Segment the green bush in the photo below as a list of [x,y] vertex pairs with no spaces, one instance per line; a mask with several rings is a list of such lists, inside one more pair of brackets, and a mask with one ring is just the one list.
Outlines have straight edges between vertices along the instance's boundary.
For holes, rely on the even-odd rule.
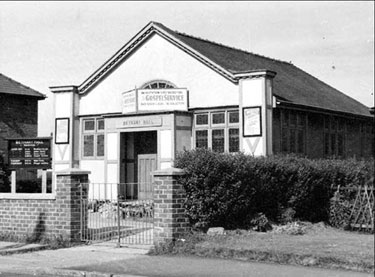
[[336,191],[330,201],[330,209],[329,224],[334,227],[340,228],[347,229],[350,223],[349,221],[350,219],[350,215],[352,206],[349,200],[355,198],[353,197],[349,197],[346,194],[346,198],[343,192],[337,191]]
[[179,180],[186,190],[187,196],[185,205],[189,219],[193,226],[205,230],[210,227],[219,226],[229,229],[248,228],[252,226],[251,222],[257,214],[262,213],[270,220],[274,222],[300,220],[314,222],[329,221],[331,204],[330,200],[333,195],[332,187],[341,186],[358,186],[362,184],[373,176],[374,166],[372,162],[349,160],[311,160],[294,156],[252,157],[242,153],[232,154],[216,153],[202,148],[180,153],[175,162],[175,167],[185,169],[186,175]]

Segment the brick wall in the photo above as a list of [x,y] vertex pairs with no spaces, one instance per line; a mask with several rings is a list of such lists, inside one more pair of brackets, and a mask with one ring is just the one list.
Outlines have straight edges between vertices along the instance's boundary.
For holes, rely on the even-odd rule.
[[158,245],[161,243],[174,240],[179,238],[186,234],[190,229],[190,225],[183,206],[186,195],[185,191],[182,185],[178,183],[177,178],[185,173],[180,169],[170,168],[172,169],[162,170],[154,172],[154,244]]
[[4,138],[17,137],[37,137],[38,104],[36,97],[31,97],[7,94],[0,94],[0,154],[4,153],[7,148],[7,142]]
[[80,182],[87,182],[88,178],[88,173],[72,172],[68,172],[57,175],[57,181],[55,199],[0,199],[0,235],[10,235],[15,237],[24,238],[32,237],[35,238],[61,236],[69,240],[79,240],[80,224],[80,217],[81,207],[80,202],[81,190],[79,186]]

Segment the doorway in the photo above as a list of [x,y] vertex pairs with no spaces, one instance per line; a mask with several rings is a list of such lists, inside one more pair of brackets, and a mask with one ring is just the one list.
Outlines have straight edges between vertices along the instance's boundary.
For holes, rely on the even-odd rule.
[[140,132],[135,132],[123,133],[121,136],[121,153],[122,157],[121,174],[120,178],[122,183],[126,183],[122,192],[120,193],[127,199],[148,199],[152,198],[152,181],[153,181],[151,173],[157,169],[157,131],[144,131]]

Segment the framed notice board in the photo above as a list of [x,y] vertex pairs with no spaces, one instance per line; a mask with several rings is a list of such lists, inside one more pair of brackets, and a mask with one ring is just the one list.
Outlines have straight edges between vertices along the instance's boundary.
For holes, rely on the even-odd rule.
[[69,118],[56,118],[55,123],[55,144],[69,144],[69,123]]
[[262,136],[262,127],[261,129],[262,124],[261,111],[261,107],[259,106],[255,106],[257,107],[247,107],[243,108],[243,136],[246,137]]
[[26,168],[33,169],[51,169],[51,138],[21,138],[19,139],[8,139],[8,156],[9,168],[12,169]]

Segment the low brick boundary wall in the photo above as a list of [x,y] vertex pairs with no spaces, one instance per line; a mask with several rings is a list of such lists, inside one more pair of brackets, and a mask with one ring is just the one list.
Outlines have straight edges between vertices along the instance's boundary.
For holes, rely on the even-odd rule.
[[37,239],[44,237],[49,237],[60,236],[68,240],[75,241],[80,239],[80,208],[81,210],[80,200],[81,194],[80,183],[87,183],[89,171],[72,170],[56,173],[56,189],[54,199],[42,199],[44,198],[53,198],[53,194],[48,197],[42,194],[39,200],[37,195],[30,195],[33,199],[25,199],[17,198],[17,194],[13,194],[7,199],[4,198],[0,199],[0,236],[7,237]]
[[162,170],[153,172],[154,178],[154,244],[156,245],[177,239],[183,236],[190,231],[190,225],[183,205],[186,197],[186,193],[182,185],[178,183],[178,177],[183,176],[184,172],[183,170],[174,168]]

